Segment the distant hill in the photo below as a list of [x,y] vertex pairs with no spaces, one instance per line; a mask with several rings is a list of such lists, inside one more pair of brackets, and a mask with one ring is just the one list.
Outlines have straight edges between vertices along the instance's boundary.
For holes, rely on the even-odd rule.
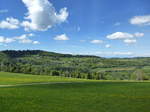
[[64,54],[52,52],[50,52],[39,50],[17,50],[19,51],[13,50],[4,50],[6,51],[1,51],[1,53],[3,53],[9,57],[14,58],[27,56],[36,55],[43,56],[58,57],[94,57],[97,58],[95,57],[99,58],[101,57],[89,55],[78,55]]
[[20,51],[10,50],[6,50],[4,51],[0,51],[0,71],[12,72],[23,73],[28,73],[32,74],[45,75],[62,76],[69,77],[84,78],[102,80],[106,79],[123,80],[131,79],[136,77],[135,73],[137,70],[141,70],[144,75],[145,79],[149,78],[150,74],[150,59],[149,57],[145,58],[144,57],[136,58],[114,58],[110,59],[98,57],[99,56],[80,55],[62,54],[53,52],[49,52],[40,50],[26,50]]

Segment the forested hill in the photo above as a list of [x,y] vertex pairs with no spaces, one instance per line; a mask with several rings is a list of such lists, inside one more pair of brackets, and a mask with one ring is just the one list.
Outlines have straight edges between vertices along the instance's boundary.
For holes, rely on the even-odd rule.
[[117,58],[113,59],[102,58],[97,56],[81,55],[77,55],[63,54],[57,53],[38,50],[28,50],[22,51],[6,50],[0,52],[0,71],[12,72],[23,73],[27,73],[41,75],[66,76],[65,77],[85,78],[89,79],[106,80],[118,80],[141,79],[145,79],[145,80],[150,78],[150,58]]
[[56,57],[92,57],[90,58],[94,57],[97,58],[95,57],[99,58],[97,56],[83,55],[78,55],[64,54],[57,53],[53,52],[49,52],[40,50],[21,50],[23,51],[19,50],[20,51],[12,50],[4,50],[6,51],[1,51],[1,54],[4,54],[11,58],[15,58],[20,57],[30,56],[34,55],[41,56]]

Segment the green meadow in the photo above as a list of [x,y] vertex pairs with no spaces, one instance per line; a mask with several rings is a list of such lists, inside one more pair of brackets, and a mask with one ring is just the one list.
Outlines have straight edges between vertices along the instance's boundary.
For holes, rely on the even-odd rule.
[[27,85],[7,87],[0,87],[0,112],[149,112],[150,110],[150,82],[131,82],[125,81],[127,82],[113,81],[93,81],[76,79],[59,77],[45,76],[26,75],[22,74],[11,73],[7,73],[1,72],[0,75],[0,85],[13,84],[11,85],[18,84],[25,84],[37,82],[73,82],[71,83],[63,83],[47,84],[43,85],[39,84],[33,85]]
[[86,81],[88,80],[80,79],[71,78],[59,77],[55,76],[39,75],[32,75],[15,73],[1,72],[0,73],[0,85],[4,85],[17,84],[21,84],[36,83],[51,82],[75,82]]

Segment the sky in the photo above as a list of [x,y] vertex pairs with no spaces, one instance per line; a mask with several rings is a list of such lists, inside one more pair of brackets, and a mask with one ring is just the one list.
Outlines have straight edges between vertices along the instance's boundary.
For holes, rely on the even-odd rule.
[[149,57],[150,55],[150,0],[0,0],[0,50],[25,50],[29,49],[34,50],[44,50],[53,52],[74,54],[95,55],[105,57]]

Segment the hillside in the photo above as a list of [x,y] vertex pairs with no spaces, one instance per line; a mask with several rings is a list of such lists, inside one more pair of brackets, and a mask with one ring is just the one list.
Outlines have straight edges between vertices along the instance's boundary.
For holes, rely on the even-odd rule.
[[110,59],[98,57],[97,56],[79,55],[62,54],[58,53],[44,51],[38,50],[31,50],[19,51],[7,50],[5,51],[1,51],[0,54],[0,71],[8,72],[23,73],[33,74],[40,75],[44,75],[61,76],[79,78],[93,79],[102,80],[128,80],[133,79],[144,80],[142,79],[148,80],[150,77],[150,58],[114,58]]

